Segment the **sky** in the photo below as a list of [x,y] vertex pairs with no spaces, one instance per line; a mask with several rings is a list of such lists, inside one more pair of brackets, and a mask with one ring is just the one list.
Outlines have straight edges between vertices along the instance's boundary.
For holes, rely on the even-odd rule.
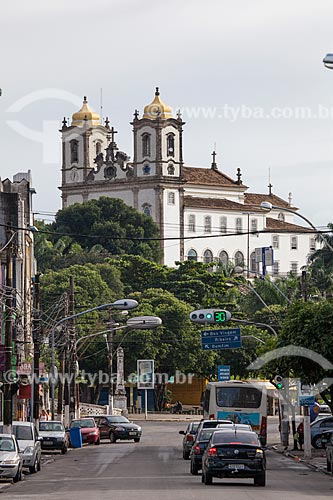
[[184,122],[184,162],[191,166],[210,167],[212,151],[216,145],[218,167],[235,179],[237,167],[241,168],[243,182],[254,192],[268,193],[269,173],[274,193],[285,199],[292,193],[292,203],[317,226],[324,226],[333,219],[333,147],[333,71],[325,68],[322,61],[326,53],[333,52],[332,18],[333,4],[330,0],[279,0],[205,0],[167,0],[93,0],[12,0],[1,6],[0,30],[1,44],[0,88],[0,131],[1,179],[12,178],[15,173],[31,170],[34,189],[33,211],[46,219],[61,208],[61,136],[59,131],[63,117],[69,117],[81,107],[83,96],[87,95],[90,107],[100,112],[102,88],[102,112],[116,129],[118,146],[132,156],[132,129],[130,122],[136,108],[142,113],[144,106],[152,101],[156,85],[160,87],[161,98],[176,111],[181,108]]

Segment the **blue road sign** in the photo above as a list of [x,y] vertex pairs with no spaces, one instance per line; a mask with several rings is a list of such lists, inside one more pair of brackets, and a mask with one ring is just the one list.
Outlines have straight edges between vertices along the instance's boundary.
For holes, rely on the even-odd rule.
[[217,350],[229,348],[241,348],[241,337],[239,328],[232,328],[234,329],[214,330],[205,330],[201,332],[202,342],[202,350]]
[[218,368],[218,381],[229,381],[230,379],[230,366],[228,365],[219,365]]

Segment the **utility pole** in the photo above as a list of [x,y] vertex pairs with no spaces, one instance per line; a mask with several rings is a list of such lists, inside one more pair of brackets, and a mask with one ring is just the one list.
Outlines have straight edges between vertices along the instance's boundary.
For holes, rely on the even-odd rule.
[[7,239],[6,262],[6,285],[7,289],[6,294],[5,334],[5,371],[6,375],[3,386],[4,398],[4,414],[3,419],[4,427],[3,432],[10,434],[12,433],[13,393],[12,395],[12,352],[13,330],[13,283],[13,248],[12,241],[14,234],[10,225],[7,226]]
[[[71,319],[69,323],[70,346],[71,350],[70,371],[70,389],[69,412],[71,421],[76,417],[77,410],[77,406],[76,377],[77,357],[77,353],[75,339],[75,320]],[[69,308],[69,313],[71,316],[75,314],[74,291],[74,277],[70,276]]]
[[41,333],[40,316],[40,273],[37,273],[34,280],[33,287],[33,332],[34,354],[34,358],[33,389],[33,403],[32,414],[35,422],[37,422],[39,418],[40,411],[39,398],[39,370],[40,348],[40,337]]
[[[65,369],[66,354],[67,346],[67,342],[60,354],[60,366],[59,373],[60,375],[58,385],[58,401],[57,412],[59,417],[63,420],[62,416],[63,414],[63,405],[66,409],[66,403],[68,396],[68,389],[67,380],[65,377],[66,370]],[[68,297],[66,292],[65,296],[64,313],[65,317],[68,316]],[[67,336],[67,327],[66,329],[66,338]],[[65,405],[63,404],[65,400]]]

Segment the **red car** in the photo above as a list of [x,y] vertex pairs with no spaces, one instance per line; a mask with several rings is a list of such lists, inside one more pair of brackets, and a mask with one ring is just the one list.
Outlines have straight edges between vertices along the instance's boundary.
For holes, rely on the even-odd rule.
[[99,445],[100,443],[100,432],[94,419],[86,417],[88,418],[83,418],[72,420],[70,428],[80,428],[82,439],[82,443],[85,443]]

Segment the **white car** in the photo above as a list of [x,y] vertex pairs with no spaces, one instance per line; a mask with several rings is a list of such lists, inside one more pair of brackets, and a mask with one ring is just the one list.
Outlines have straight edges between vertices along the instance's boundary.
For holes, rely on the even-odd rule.
[[23,464],[22,455],[20,452],[18,443],[14,435],[10,434],[0,434],[0,478],[6,478],[11,479],[15,482],[22,480],[22,470]]
[[[40,437],[34,424],[30,422],[14,421],[12,424],[12,432],[18,441],[20,452],[22,452],[23,468],[28,468],[31,473],[35,473],[41,469],[41,442],[42,438]],[[0,422],[0,433],[3,432],[3,422]]]

